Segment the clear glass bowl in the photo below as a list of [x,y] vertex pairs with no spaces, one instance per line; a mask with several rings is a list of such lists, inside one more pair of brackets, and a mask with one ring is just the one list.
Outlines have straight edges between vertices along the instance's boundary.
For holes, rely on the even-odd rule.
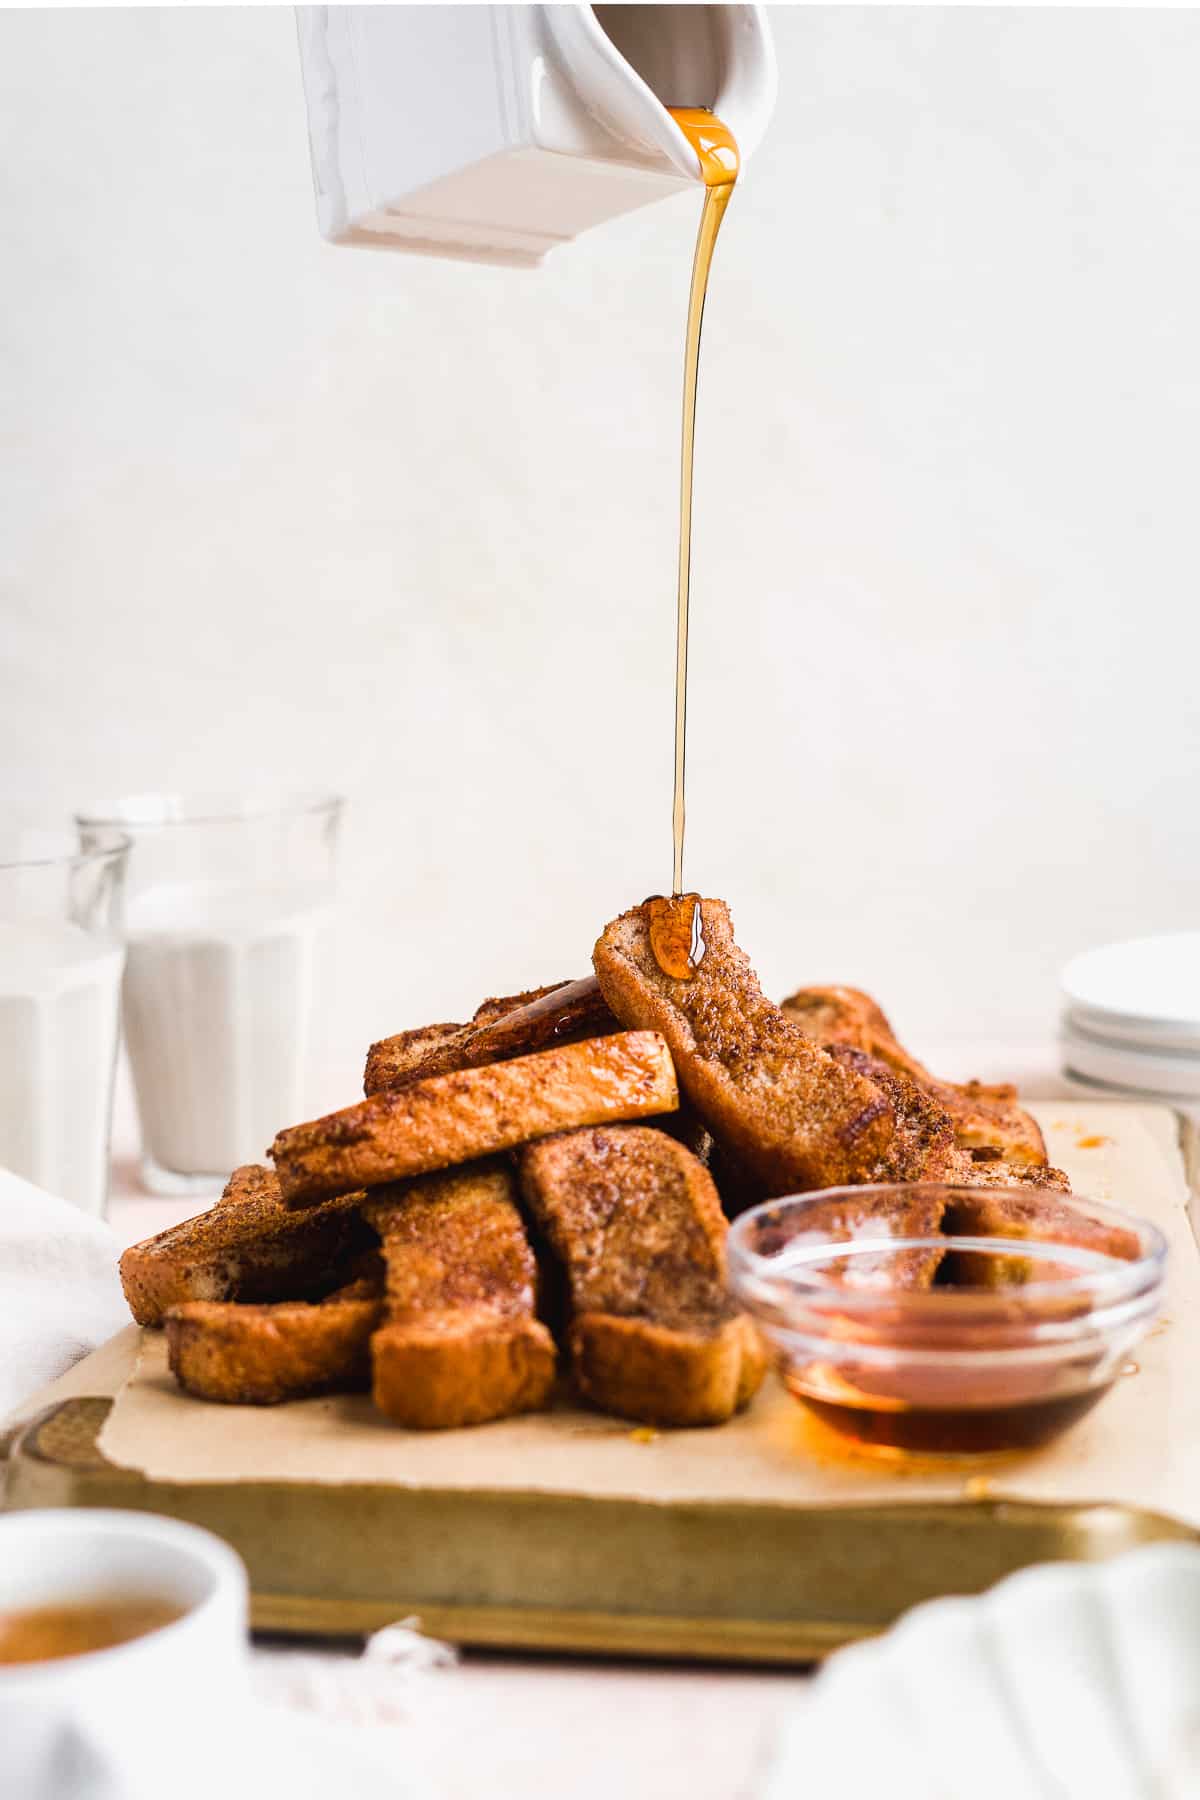
[[783,1378],[793,1395],[837,1433],[881,1452],[970,1454],[1039,1446],[1094,1406],[1122,1371],[1159,1311],[1168,1246],[1154,1225],[1119,1210],[1045,1188],[965,1188],[912,1184],[830,1190],[768,1202],[737,1218],[729,1233],[730,1285],[777,1352]]

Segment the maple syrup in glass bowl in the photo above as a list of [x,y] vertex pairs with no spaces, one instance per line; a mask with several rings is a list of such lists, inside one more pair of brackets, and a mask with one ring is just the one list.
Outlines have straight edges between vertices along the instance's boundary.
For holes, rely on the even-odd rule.
[[1045,1444],[1092,1408],[1118,1378],[1160,1310],[1167,1246],[1161,1233],[1147,1221],[1075,1195],[1034,1187],[953,1188],[935,1183],[838,1189],[770,1201],[738,1217],[729,1232],[730,1287],[777,1352],[782,1376],[791,1393],[820,1420],[857,1446],[881,1452],[964,1455],[1030,1448]]

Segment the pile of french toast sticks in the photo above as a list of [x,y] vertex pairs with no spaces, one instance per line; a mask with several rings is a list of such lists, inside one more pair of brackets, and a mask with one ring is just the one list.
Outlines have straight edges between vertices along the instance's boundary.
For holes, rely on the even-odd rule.
[[[688,974],[666,974],[652,942],[652,901],[614,919],[594,947],[594,976],[483,1004],[469,1023],[426,1025],[371,1046],[363,1101],[278,1134],[269,1152],[274,1165],[239,1168],[211,1210],[126,1251],[120,1273],[135,1320],[166,1331],[171,1367],[184,1390],[205,1400],[257,1404],[369,1387],[381,1413],[404,1428],[461,1427],[545,1407],[568,1379],[576,1395],[610,1414],[656,1426],[717,1425],[751,1402],[766,1366],[757,1332],[725,1290],[725,1219],[762,1198],[852,1184],[932,1181],[981,1190],[978,1228],[986,1229],[987,1190],[1005,1189],[1005,1231],[1014,1231],[1013,1187],[1067,1188],[1012,1087],[938,1082],[898,1044],[884,1015],[864,993],[840,987],[802,989],[778,1006],[763,994],[720,900],[695,901],[702,956]],[[942,1202],[924,1198],[920,1230],[942,1228]],[[934,1279],[930,1259],[911,1266],[910,1284]]]

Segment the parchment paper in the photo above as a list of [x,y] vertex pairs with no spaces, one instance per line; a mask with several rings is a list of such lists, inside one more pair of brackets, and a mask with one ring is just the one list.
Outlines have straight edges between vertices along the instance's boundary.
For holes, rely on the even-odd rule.
[[1069,1501],[1105,1500],[1147,1506],[1200,1525],[1200,1263],[1187,1212],[1188,1196],[1174,1115],[1165,1108],[1073,1102],[1048,1102],[1036,1107],[1054,1163],[1066,1168],[1078,1193],[1144,1214],[1164,1229],[1172,1247],[1166,1319],[1136,1352],[1137,1366],[1062,1440],[1038,1452],[938,1465],[911,1460],[895,1465],[845,1451],[772,1380],[747,1414],[718,1429],[658,1433],[647,1442],[626,1423],[569,1409],[447,1433],[408,1433],[386,1423],[363,1396],[306,1400],[268,1409],[202,1403],[179,1393],[167,1371],[162,1333],[145,1332],[137,1367],[120,1391],[99,1443],[108,1459],[159,1480],[395,1484],[426,1488],[534,1491],[628,1497],[651,1503],[718,1500],[815,1506],[964,1496]]

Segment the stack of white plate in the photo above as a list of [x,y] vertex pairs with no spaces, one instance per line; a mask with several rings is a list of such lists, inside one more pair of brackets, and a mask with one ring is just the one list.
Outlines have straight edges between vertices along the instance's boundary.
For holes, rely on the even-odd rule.
[[1186,932],[1121,942],[1081,954],[1066,965],[1061,978],[1063,1001],[1061,1047],[1064,1072],[1089,1085],[1180,1100],[1200,1100],[1200,932]]

